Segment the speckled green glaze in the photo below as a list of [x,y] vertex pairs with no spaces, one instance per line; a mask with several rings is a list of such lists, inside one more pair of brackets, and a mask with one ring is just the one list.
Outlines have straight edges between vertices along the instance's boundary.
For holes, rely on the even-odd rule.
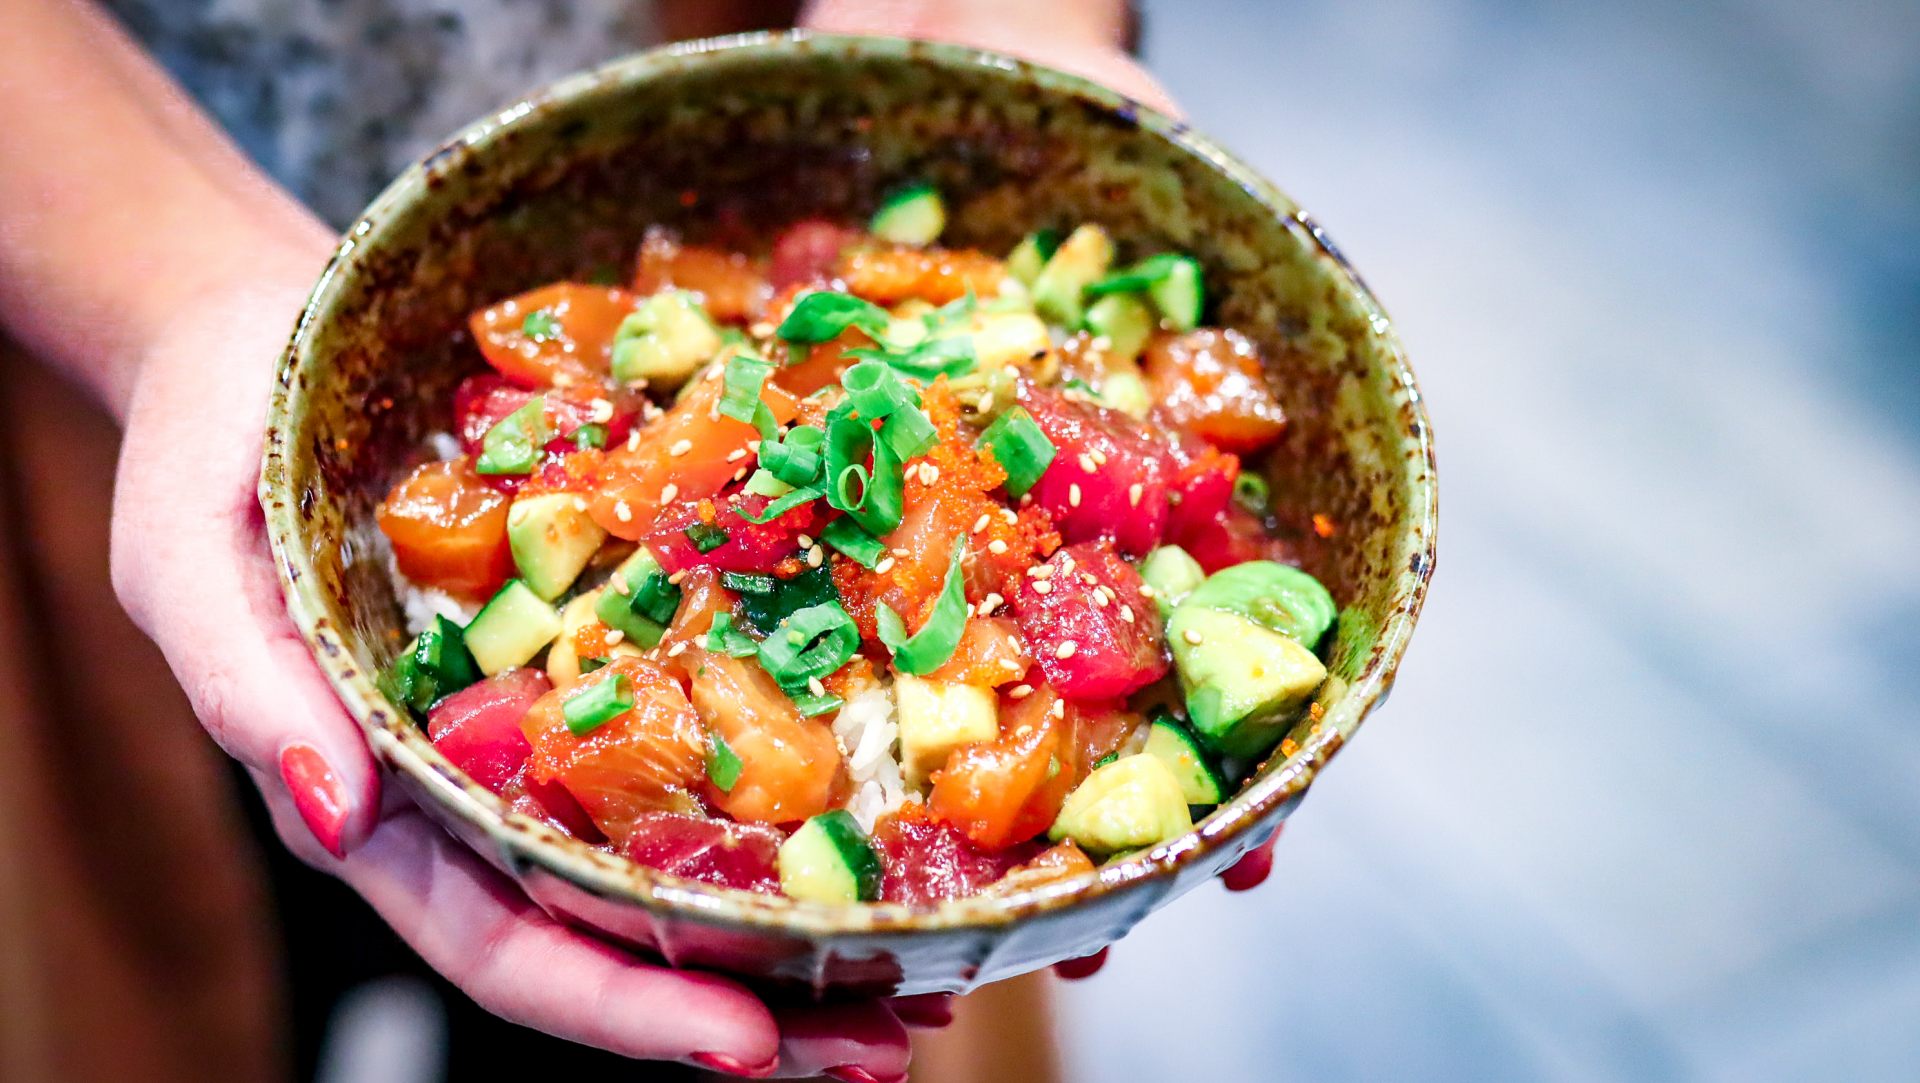
[[[398,179],[349,232],[302,314],[275,385],[260,493],[291,616],[391,776],[444,824],[561,917],[683,965],[713,967],[813,995],[961,990],[1094,951],[1268,837],[1389,688],[1434,570],[1435,478],[1429,430],[1413,376],[1382,310],[1314,223],[1261,177],[1185,126],[1071,76],[975,50],[894,40],[788,35],[727,39],[647,53],[568,79],[469,129]],[[864,218],[879,192],[904,179],[934,179],[952,198],[951,242],[1004,250],[1029,228],[1100,221],[1120,240],[1124,256],[1177,247],[1202,261],[1216,321],[1242,329],[1262,346],[1293,424],[1263,469],[1282,504],[1339,524],[1331,539],[1289,525],[1306,563],[1345,605],[1316,712],[1237,795],[1185,837],[1082,877],[999,898],[960,900],[930,911],[889,904],[835,907],[714,889],[636,867],[513,814],[454,769],[376,690],[372,677],[404,642],[400,611],[373,544],[375,503],[429,430],[443,425],[448,391],[478,364],[461,328],[474,307],[557,277],[625,267],[644,226],[664,222],[699,238],[763,244],[769,228],[804,214]]]

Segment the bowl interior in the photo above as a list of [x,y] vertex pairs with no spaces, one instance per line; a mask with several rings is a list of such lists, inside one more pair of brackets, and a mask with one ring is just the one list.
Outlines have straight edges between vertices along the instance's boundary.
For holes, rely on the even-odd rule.
[[[555,278],[624,279],[643,229],[657,222],[699,240],[763,247],[774,227],[806,215],[862,220],[885,190],[911,179],[937,182],[954,210],[946,242],[1004,252],[1030,229],[1099,221],[1119,240],[1123,259],[1171,248],[1194,254],[1205,269],[1211,321],[1243,330],[1263,349],[1292,425],[1263,468],[1280,505],[1298,515],[1281,528],[1343,606],[1321,702],[1241,794],[1206,821],[1195,844],[1145,856],[1101,879],[1139,875],[1275,817],[1348,737],[1389,682],[1431,574],[1434,512],[1431,450],[1418,395],[1384,315],[1309,219],[1257,177],[1185,128],[1081,81],[973,50],[885,40],[785,36],[685,47],[633,58],[561,83],[456,138],[400,179],[350,232],[297,330],[276,392],[262,492],[294,615],[346,701],[397,770],[438,775],[439,792],[498,818],[498,805],[464,782],[374,690],[370,679],[407,641],[374,526],[373,508],[431,431],[446,430],[451,386],[483,365],[462,328],[472,309]],[[584,848],[534,832],[526,844],[556,863],[580,860]],[[655,880],[594,856],[600,873],[645,894]]]

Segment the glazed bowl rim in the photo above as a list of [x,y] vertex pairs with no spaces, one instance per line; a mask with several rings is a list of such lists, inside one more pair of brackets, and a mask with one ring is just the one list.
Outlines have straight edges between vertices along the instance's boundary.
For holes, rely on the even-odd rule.
[[[1089,80],[1009,56],[968,46],[890,38],[788,31],[755,33],[676,44],[631,55],[558,80],[466,129],[400,174],[348,229],[305,304],[279,365],[270,405],[259,495],[289,616],[378,758],[425,786],[443,808],[488,836],[516,875],[539,868],[597,894],[730,925],[819,937],[1003,926],[1153,880],[1165,880],[1295,803],[1389,687],[1424,602],[1435,555],[1437,500],[1431,430],[1414,376],[1386,314],[1366,285],[1313,220],[1257,172],[1187,125]],[[308,393],[298,373],[321,364],[315,336],[345,297],[365,251],[429,193],[431,176],[450,161],[491,149],[519,126],[539,124],[546,104],[587,102],[682,73],[691,64],[799,61],[823,50],[852,58],[894,60],[952,70],[986,70],[1135,123],[1227,178],[1333,262],[1385,347],[1404,402],[1398,469],[1415,471],[1405,523],[1394,539],[1395,598],[1406,597],[1382,622],[1366,664],[1309,737],[1279,767],[1248,785],[1180,838],[1072,878],[996,895],[961,898],[931,908],[895,903],[825,904],[714,887],[634,865],[503,808],[434,749],[421,728],[397,713],[358,664],[328,619],[293,488],[294,442]]]

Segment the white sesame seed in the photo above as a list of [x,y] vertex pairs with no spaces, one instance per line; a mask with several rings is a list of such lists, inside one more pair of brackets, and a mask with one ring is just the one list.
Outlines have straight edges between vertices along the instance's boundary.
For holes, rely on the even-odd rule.
[[609,580],[617,594],[624,595],[631,595],[631,587],[623,571],[616,569]]
[[640,440],[640,432],[638,428],[630,429],[626,442],[626,448],[630,451],[637,450]]
[[1027,724],[1023,724],[1015,728],[1014,736],[1024,738],[1032,733],[1032,726]]
[[1156,593],[1150,585],[1142,583],[1139,588],[1139,592],[1143,598],[1151,600],[1156,596]]
[[689,643],[683,640],[674,644],[667,652],[666,656],[670,658],[675,657],[687,650]]
[[797,536],[796,542],[799,547],[803,549],[811,548],[814,544],[814,540],[808,535],[803,533]]
[[610,421],[614,412],[613,404],[605,398],[596,398],[590,401],[589,417],[593,422],[602,423]]
[[1092,593],[1092,597],[1096,607],[1105,608],[1109,603],[1107,597],[1097,590]]
[[1090,586],[1094,586],[1098,584],[1097,578],[1091,574],[1087,573],[1082,573],[1080,577],[1083,582]]
[[1075,653],[1077,649],[1077,644],[1071,640],[1061,642],[1055,651],[1056,659],[1065,660],[1071,658]]
[[971,533],[978,533],[984,530],[990,524],[990,516],[987,514],[982,514],[976,519],[971,528]]
[[664,504],[672,502],[677,497],[679,490],[677,484],[672,483],[668,483],[661,491],[659,499],[660,503]]
[[1001,595],[996,592],[988,594],[979,604],[978,612],[981,617],[989,615],[1002,604],[1004,600]]
[[1082,493],[1079,485],[1076,483],[1069,486],[1068,500],[1070,507],[1080,507],[1082,500]]
[[909,481],[916,480],[918,477],[921,464],[917,461],[909,464],[904,470],[902,474],[903,480]]
[[1104,452],[1096,448],[1089,451],[1089,456],[1096,465],[1104,465],[1107,461],[1107,457]]
[[732,478],[733,481],[739,481],[745,479],[748,473],[747,468],[742,466],[733,473]]
[[920,469],[920,479],[924,484],[931,485],[937,481],[940,473],[939,468],[931,462],[923,462]]
[[895,547],[889,550],[894,556],[901,557],[909,556],[909,550],[903,547]]
[[761,447],[761,441],[756,439],[748,441],[747,448],[751,453],[758,454]]
[[747,457],[748,453],[746,449],[742,448],[738,448],[728,453],[726,457],[726,462],[738,462]]
[[895,565],[895,558],[889,556],[882,559],[875,564],[872,570],[879,574],[884,574],[890,571]]
[[751,324],[748,331],[756,338],[769,338],[776,329],[774,324],[763,321]]
[[1013,659],[1004,658],[999,660],[999,665],[1013,673],[1018,674],[1025,668],[1020,662]]
[[1018,700],[1022,699],[1031,694],[1034,690],[1031,685],[1023,684],[1019,684],[1010,689],[1008,694],[1010,699]]
[[1063,719],[1065,712],[1065,705],[1064,700],[1056,699],[1049,709],[1049,713],[1056,719]]
[[1003,540],[995,539],[988,544],[987,548],[989,552],[995,555],[1002,555],[1008,551],[1008,546]]
[[1018,516],[1012,509],[1003,508],[1000,512],[1002,519],[1010,525],[1017,525],[1018,521]]
[[1030,506],[1033,501],[1033,494],[1029,491],[1021,496],[1019,502],[1022,507]]
[[623,641],[625,637],[625,633],[618,629],[612,629],[604,637],[606,643],[610,645],[616,645]]
[[629,505],[623,500],[617,500],[614,506],[615,517],[622,522],[630,522],[633,518],[633,514]]
[[1128,496],[1130,506],[1137,507],[1142,499],[1144,489],[1142,483],[1134,483],[1129,487]]
[[817,568],[822,565],[824,558],[824,554],[821,546],[815,545],[808,549],[806,553],[806,562],[810,567]]
[[669,455],[673,457],[677,457],[685,455],[691,451],[693,446],[691,440],[684,438],[672,444],[669,448]]
[[809,677],[807,684],[810,693],[817,697],[826,695],[826,690],[824,685],[818,677]]
[[1188,644],[1193,645],[1199,645],[1202,641],[1202,635],[1195,629],[1189,628],[1183,633],[1183,637]]
[[1033,584],[1033,588],[1035,592],[1043,595],[1051,592],[1053,588],[1050,581],[1043,579],[1036,579]]
[[1082,470],[1087,473],[1095,473],[1097,469],[1097,465],[1094,459],[1088,453],[1081,453],[1078,457],[1077,461]]
[[1135,623],[1135,618],[1134,613],[1131,607],[1127,605],[1122,605],[1119,610],[1119,614],[1123,621],[1130,624]]
[[976,403],[976,409],[981,413],[989,412],[992,408],[994,401],[993,391],[989,390],[982,393]]
[[668,575],[667,580],[670,585],[677,585],[685,579],[687,572],[685,568]]

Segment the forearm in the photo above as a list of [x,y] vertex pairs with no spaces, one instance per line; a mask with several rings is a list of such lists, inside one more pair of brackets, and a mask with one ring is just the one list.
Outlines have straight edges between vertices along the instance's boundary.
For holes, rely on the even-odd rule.
[[208,291],[284,269],[311,277],[328,242],[327,231],[242,157],[192,103],[108,18],[76,0],[18,0],[0,5],[0,98],[11,105],[8,122],[0,127],[0,323],[28,348],[87,387],[116,415],[122,414],[145,346]]

